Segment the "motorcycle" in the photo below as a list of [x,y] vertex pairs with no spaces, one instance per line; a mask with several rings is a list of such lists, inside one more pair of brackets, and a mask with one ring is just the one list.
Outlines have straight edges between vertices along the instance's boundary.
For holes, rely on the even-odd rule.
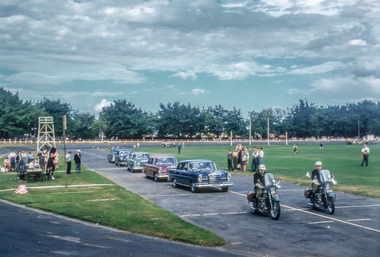
[[[332,215],[334,214],[335,210],[336,195],[332,189],[332,185],[336,185],[335,176],[333,175],[331,176],[329,170],[322,170],[318,173],[320,173],[320,182],[315,175],[311,183],[318,187],[317,193],[313,195],[312,192],[313,188],[305,188],[304,193],[306,200],[307,204],[311,205],[315,209],[327,209],[327,212]],[[305,176],[310,177],[309,171]]]
[[[273,173],[265,173],[264,180],[265,178],[265,187],[261,182],[256,183],[256,187],[262,189],[262,197],[256,198],[255,192],[249,191],[247,195],[248,205],[251,209],[255,211],[255,213],[262,213],[269,214],[273,220],[278,220],[280,216],[281,212],[280,199],[277,193],[277,189],[281,187],[279,184],[281,180],[275,181],[275,177]],[[258,200],[257,209],[255,208],[256,204]]]

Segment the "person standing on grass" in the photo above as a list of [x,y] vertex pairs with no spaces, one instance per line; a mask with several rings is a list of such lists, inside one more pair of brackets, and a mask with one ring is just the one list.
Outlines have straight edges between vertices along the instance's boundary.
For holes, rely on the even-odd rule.
[[264,154],[263,149],[261,146],[258,151],[258,153],[257,157],[256,157],[258,161],[257,160],[257,165],[258,167],[263,164],[263,160]]
[[362,161],[361,165],[362,167],[365,161],[366,165],[367,166],[368,166],[369,152],[369,148],[365,145],[367,144],[364,144],[362,150],[361,149],[362,157]]
[[28,156],[27,154],[28,163],[32,162],[34,159],[34,154],[33,156],[32,152],[29,152]]
[[323,149],[323,143],[324,142],[320,141],[320,149]]
[[16,160],[17,154],[13,152],[15,151],[11,150],[11,152],[8,157],[9,157],[9,158],[11,162],[11,169],[9,170],[15,170],[16,164]]
[[67,166],[67,170],[66,174],[70,174],[71,172],[71,159],[72,161],[71,151],[69,151],[65,158],[66,158]]
[[44,159],[42,149],[40,149],[38,154],[37,155],[39,160],[39,164],[42,170],[44,170]]
[[179,142],[177,146],[178,148],[178,154],[182,153],[181,152],[181,148],[182,146],[180,142]]
[[236,147],[233,153],[232,152],[233,158],[233,162],[234,170],[237,170],[238,156],[238,150]]
[[77,150],[77,152],[74,156],[75,165],[76,169],[76,173],[81,173],[81,151],[79,150]]
[[26,165],[27,155],[25,152],[25,150],[22,150],[21,154],[20,155],[20,169],[23,170],[24,170]]
[[251,171],[256,171],[256,157],[257,151],[255,147],[253,147],[252,154]]
[[293,149],[293,154],[298,154],[297,146],[298,145],[294,144]]
[[228,164],[228,169],[229,171],[233,171],[234,169],[233,165],[232,167],[233,156],[231,152],[231,150],[228,150],[227,158]]
[[48,179],[51,180],[55,180],[55,177],[53,176],[55,169],[55,154],[52,152],[50,152],[50,157],[48,159],[46,166],[46,170],[48,174]]
[[247,153],[245,149],[244,148],[241,152],[241,165],[242,171],[246,171],[246,166],[248,159],[249,158]]

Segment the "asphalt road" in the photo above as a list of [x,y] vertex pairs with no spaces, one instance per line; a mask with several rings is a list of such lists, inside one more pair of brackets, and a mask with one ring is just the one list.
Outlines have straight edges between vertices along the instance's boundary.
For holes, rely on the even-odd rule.
[[189,222],[203,227],[224,238],[229,243],[221,249],[231,253],[237,253],[243,255],[266,256],[380,256],[380,200],[341,193],[337,193],[336,211],[334,215],[330,215],[323,211],[313,210],[305,203],[303,196],[304,187],[287,183],[281,183],[282,188],[278,192],[281,199],[282,213],[279,221],[274,221],[268,216],[254,214],[247,206],[246,195],[247,191],[252,189],[252,178],[245,176],[233,175],[234,186],[230,188],[229,192],[223,193],[216,189],[194,194],[187,188],[173,188],[169,182],[154,182],[153,180],[144,178],[142,173],[131,173],[123,167],[118,167],[107,162],[106,157],[107,153],[98,151],[87,145],[82,146],[68,146],[67,151],[71,150],[82,149],[83,163],[87,166],[129,190],[176,214]]

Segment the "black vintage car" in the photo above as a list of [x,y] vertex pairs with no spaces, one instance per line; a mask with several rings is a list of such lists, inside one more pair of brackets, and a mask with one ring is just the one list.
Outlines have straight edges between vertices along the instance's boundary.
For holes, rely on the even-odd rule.
[[114,148],[111,148],[111,149],[107,156],[108,162],[114,163],[115,161],[115,156],[118,149]]
[[119,166],[124,165],[124,167],[127,163],[128,157],[129,159],[130,154],[134,152],[132,149],[119,149],[116,151],[115,158],[115,165]]
[[201,160],[198,159],[194,160],[187,160],[179,162],[176,168],[168,168],[169,177],[169,181],[171,181],[174,187],[178,187],[178,185],[189,187],[193,193],[197,192],[200,188],[220,188],[224,192],[228,191],[229,187],[233,185],[233,183],[231,180],[231,174],[228,172],[217,170],[216,166],[214,162],[209,160]]

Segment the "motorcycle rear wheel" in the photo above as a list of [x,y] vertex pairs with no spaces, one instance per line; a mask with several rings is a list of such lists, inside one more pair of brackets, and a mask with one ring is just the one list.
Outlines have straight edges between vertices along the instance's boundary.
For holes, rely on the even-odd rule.
[[332,215],[333,215],[335,211],[335,206],[334,199],[335,198],[331,197],[329,199],[329,205],[327,207],[327,212]]
[[280,203],[278,202],[274,202],[273,205],[273,209],[270,210],[270,214],[273,220],[278,220],[280,216],[281,212],[281,211]]

